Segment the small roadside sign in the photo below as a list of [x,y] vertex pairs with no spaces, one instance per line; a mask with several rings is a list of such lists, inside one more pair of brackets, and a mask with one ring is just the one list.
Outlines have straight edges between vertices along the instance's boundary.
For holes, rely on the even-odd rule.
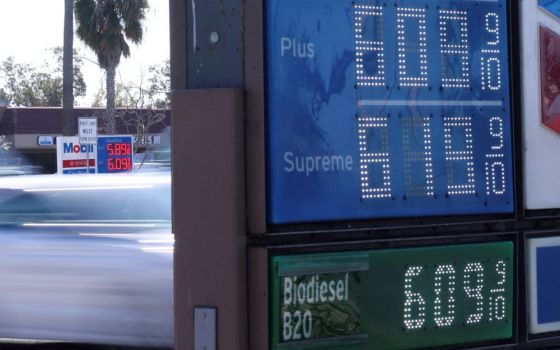
[[79,118],[79,124],[78,128],[79,132],[78,134],[79,138],[79,144],[97,144],[97,118]]
[[37,144],[40,146],[53,146],[54,144],[54,137],[51,135],[39,135],[37,138]]

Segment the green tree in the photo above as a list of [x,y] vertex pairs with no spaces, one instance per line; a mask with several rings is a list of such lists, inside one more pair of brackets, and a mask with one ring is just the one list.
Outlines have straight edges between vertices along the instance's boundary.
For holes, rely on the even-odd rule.
[[77,35],[85,44],[95,52],[100,67],[106,71],[107,107],[107,125],[106,129],[108,134],[113,134],[115,130],[115,87],[116,69],[120,62],[121,56],[130,57],[130,49],[127,39],[136,44],[141,43],[143,36],[143,22],[146,12],[149,7],[147,0],[76,0],[74,7],[77,25]]
[[66,136],[71,136],[75,135],[77,130],[76,121],[73,115],[73,106],[74,102],[73,89],[73,20],[73,8],[74,0],[65,0],[64,15],[64,33],[63,37],[64,42],[63,49],[63,113],[64,126],[63,133]]
[[[2,98],[7,100],[9,105],[16,106],[24,106],[28,107],[41,106],[59,107],[62,106],[63,95],[62,72],[62,48],[58,48],[50,49],[53,61],[46,61],[42,66],[37,67],[27,63],[18,63],[12,56],[0,63],[0,94]],[[86,84],[82,74],[81,69],[83,63],[81,59],[77,57],[77,53],[75,50],[73,69],[73,73],[74,97],[85,96],[86,92]]]

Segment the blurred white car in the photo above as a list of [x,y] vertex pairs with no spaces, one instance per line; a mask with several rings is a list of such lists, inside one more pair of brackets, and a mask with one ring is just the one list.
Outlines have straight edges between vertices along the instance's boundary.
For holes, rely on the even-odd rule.
[[0,289],[0,338],[15,338],[142,346],[173,347],[173,236],[171,232],[171,183],[169,171],[163,173],[92,175],[43,175],[0,177]]

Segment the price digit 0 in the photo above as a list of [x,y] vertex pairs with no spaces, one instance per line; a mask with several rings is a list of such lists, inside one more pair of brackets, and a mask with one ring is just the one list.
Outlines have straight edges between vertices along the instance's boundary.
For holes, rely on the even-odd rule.
[[[398,57],[399,82],[402,87],[428,87],[428,82],[427,49],[426,38],[427,40],[426,21],[426,8],[409,8],[397,7],[397,35]],[[407,22],[414,21],[415,19],[418,23],[415,29],[407,28]],[[418,37],[415,41],[407,41],[407,37],[412,33],[417,33]],[[417,67],[418,71],[415,75],[411,75],[410,71],[412,67]],[[418,56],[415,62],[411,62],[411,57],[413,54]]]
[[[436,268],[435,275],[435,284],[434,282],[435,290],[434,311],[434,321],[438,327],[444,327],[451,326],[455,318],[455,300],[454,296],[455,286],[455,268],[451,265],[440,265]],[[444,303],[446,302],[447,315],[443,315]],[[444,286],[444,279],[447,280],[447,290],[444,291],[443,284]]]

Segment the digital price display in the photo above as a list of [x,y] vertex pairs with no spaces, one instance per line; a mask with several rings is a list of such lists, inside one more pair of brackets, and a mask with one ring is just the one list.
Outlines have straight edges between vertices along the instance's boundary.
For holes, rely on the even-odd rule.
[[132,136],[99,136],[97,141],[98,143],[97,147],[98,157],[98,173],[111,173],[131,171],[133,163],[133,143]]
[[271,282],[271,349],[335,349],[353,350],[406,349],[453,345],[495,340],[505,340],[513,337],[513,286],[513,242],[488,243],[362,251],[356,252],[282,256],[271,258],[270,270]]
[[476,214],[512,213],[513,209],[512,149],[508,49],[508,4],[505,0],[485,1],[443,0],[355,1],[325,0],[319,1],[267,0],[266,11],[268,220],[274,224],[336,220]]

